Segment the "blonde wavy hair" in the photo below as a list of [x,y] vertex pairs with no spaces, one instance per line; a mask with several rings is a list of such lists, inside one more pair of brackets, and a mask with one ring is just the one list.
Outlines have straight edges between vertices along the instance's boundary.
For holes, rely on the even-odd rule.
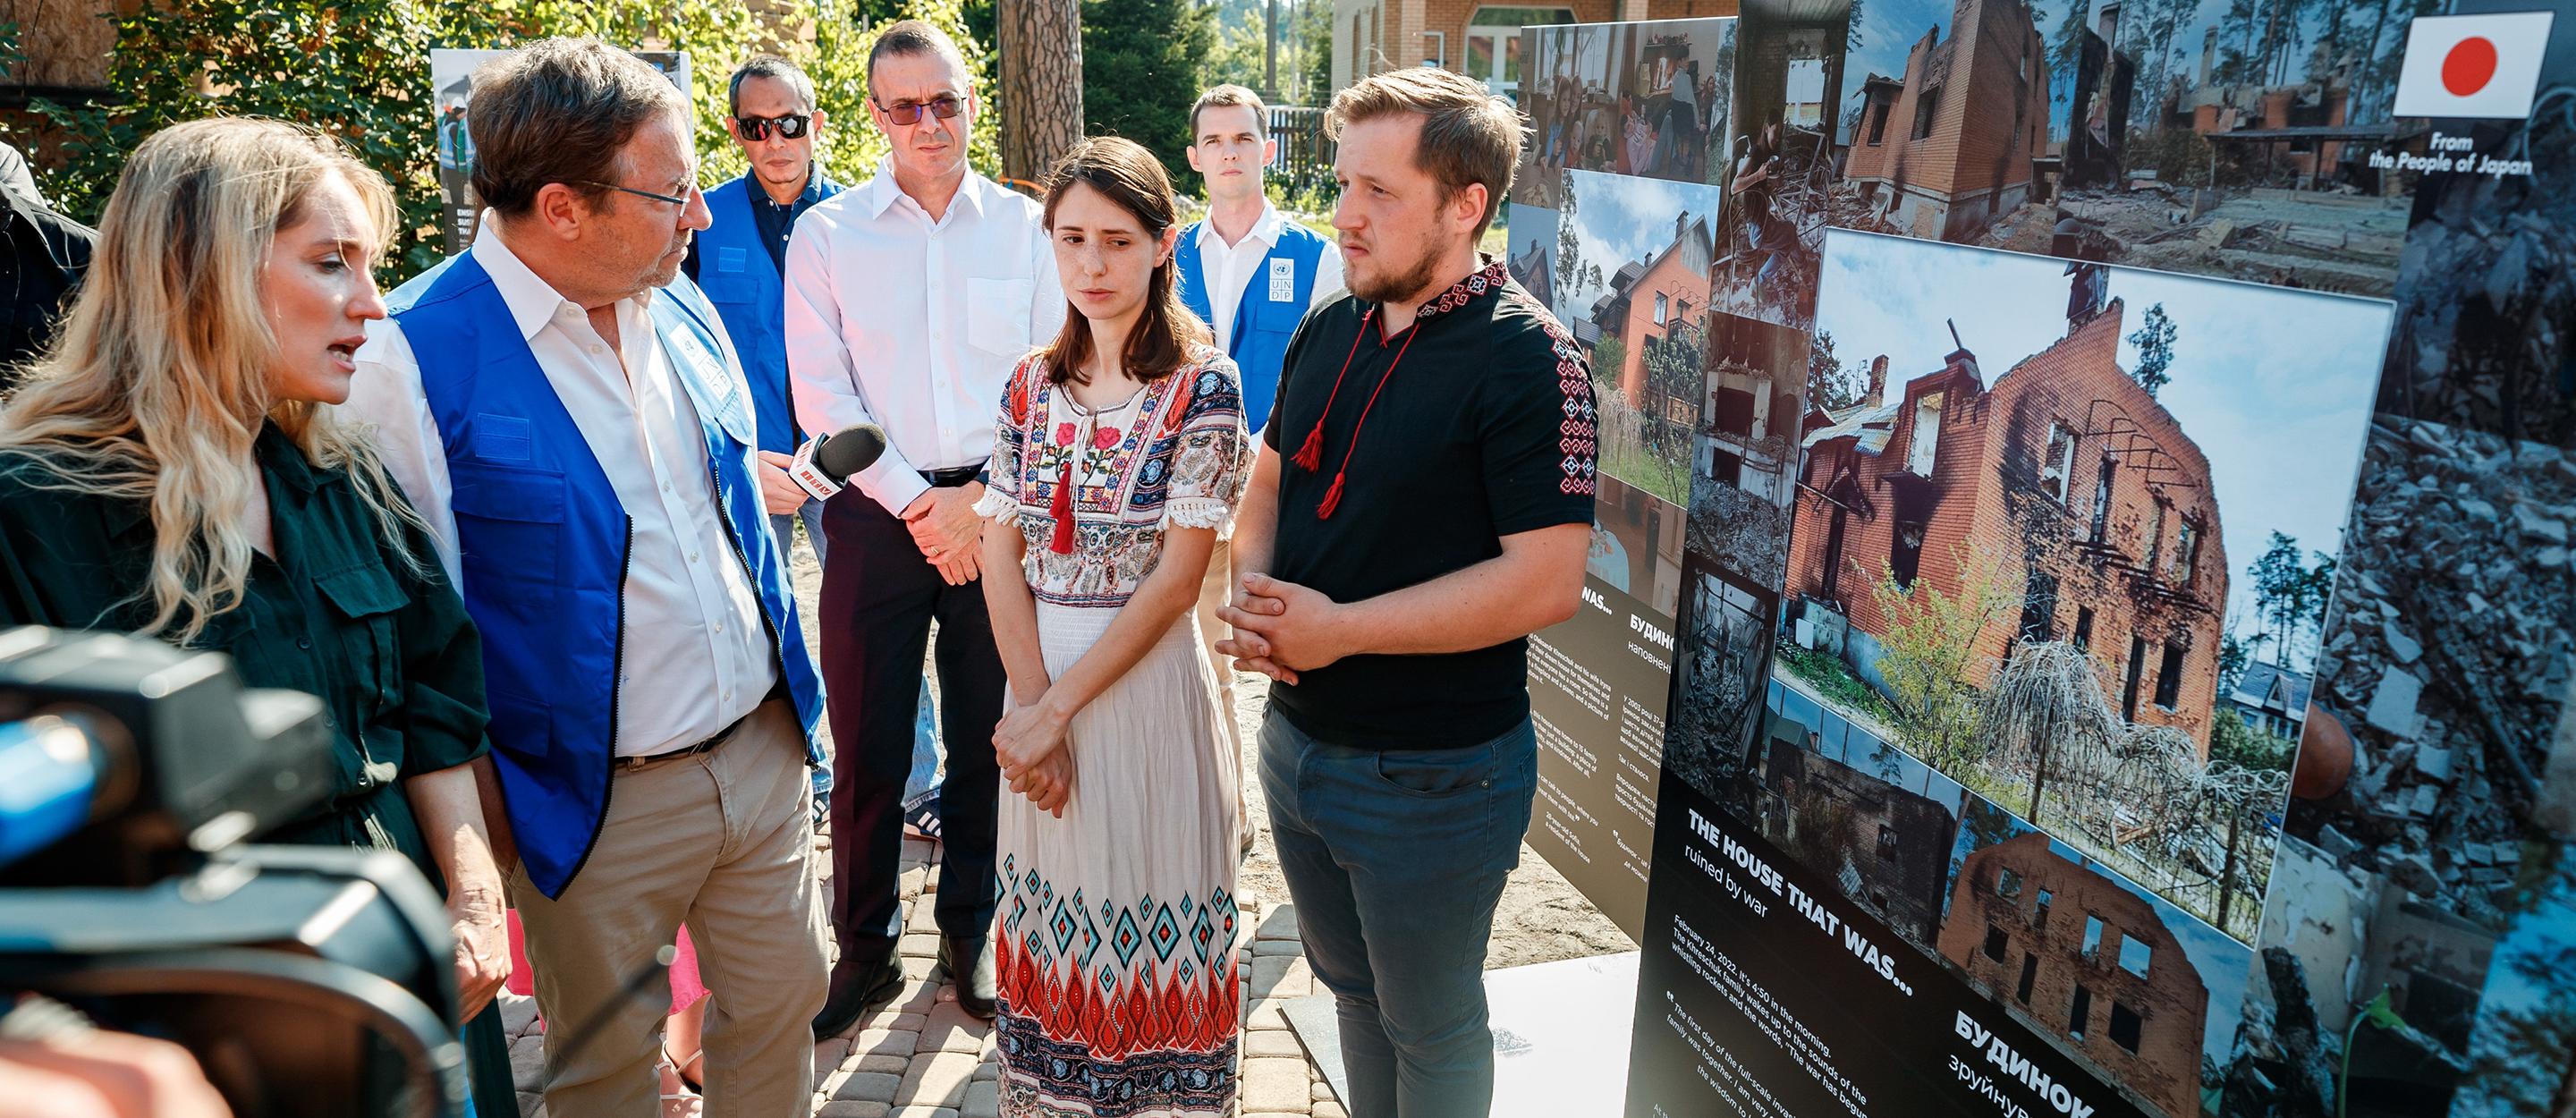
[[189,645],[212,618],[241,605],[254,551],[246,525],[261,478],[253,448],[264,423],[275,422],[316,467],[347,469],[396,553],[417,571],[419,562],[404,544],[405,525],[418,523],[360,433],[336,421],[329,406],[273,398],[270,374],[279,356],[260,282],[277,232],[295,222],[316,186],[335,173],[357,191],[382,243],[396,226],[395,198],[385,180],[324,134],[285,122],[222,117],[175,125],[150,137],[132,153],[99,223],[99,238],[87,277],[48,351],[0,404],[0,453],[21,455],[43,467],[30,482],[44,488],[147,503],[155,532],[152,562],[136,600],[148,596],[154,613],[139,632]]

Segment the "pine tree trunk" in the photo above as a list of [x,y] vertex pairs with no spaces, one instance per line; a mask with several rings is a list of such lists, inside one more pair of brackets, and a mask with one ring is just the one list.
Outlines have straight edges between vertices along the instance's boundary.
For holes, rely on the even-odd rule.
[[1080,35],[1080,0],[1012,0],[997,7],[1000,82],[1001,142],[1005,176],[1016,179],[1037,181],[1054,161],[1082,137],[1084,129]]

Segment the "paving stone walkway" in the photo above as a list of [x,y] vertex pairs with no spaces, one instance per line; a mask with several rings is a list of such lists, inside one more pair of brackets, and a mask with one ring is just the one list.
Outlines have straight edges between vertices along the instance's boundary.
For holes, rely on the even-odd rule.
[[[903,856],[906,930],[898,945],[908,982],[900,996],[886,1008],[862,1018],[848,1032],[816,1044],[816,1118],[997,1118],[997,1065],[991,1025],[966,1015],[956,1003],[954,986],[936,975],[937,933],[925,895],[936,891],[938,872],[934,844],[908,838]],[[1245,985],[1241,1109],[1244,1118],[1348,1118],[1288,1028],[1282,1012],[1285,1001],[1318,992],[1305,962],[1293,905],[1246,896],[1243,908],[1253,914],[1238,938],[1238,964]],[[542,1022],[537,1021],[533,999],[502,994],[522,1118],[542,1118]]]

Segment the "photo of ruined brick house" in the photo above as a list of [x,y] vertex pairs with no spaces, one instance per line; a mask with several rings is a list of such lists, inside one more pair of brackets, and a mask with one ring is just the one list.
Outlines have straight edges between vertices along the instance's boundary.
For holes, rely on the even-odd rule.
[[1992,804],[1971,795],[1964,807],[1937,954],[1978,992],[2094,1072],[2133,1105],[2168,1118],[2197,1118],[2203,1111],[2203,1059],[2226,1054],[2253,957],[2251,950]]
[[[1776,665],[1913,755],[2245,942],[2254,938],[2290,772],[2289,742],[2257,747],[2233,698],[2244,677],[2241,635],[2259,614],[2278,635],[2259,655],[2274,672],[2303,677],[2313,668],[2317,607],[2289,616],[2271,590],[2285,561],[2319,599],[2327,594],[2370,398],[2370,361],[2387,329],[2384,304],[1837,230],[1827,238],[1813,367],[1834,372],[1811,385],[1802,441]],[[2308,325],[2295,340],[2275,328],[2292,320]]]
[[1895,75],[1867,74],[1861,82],[1859,134],[1850,142],[1841,179],[1869,217],[1913,236],[1956,241],[1973,240],[2000,214],[2013,212],[2030,200],[2035,163],[2044,141],[2049,110],[2046,46],[2023,0],[1959,0],[1947,24],[1926,28],[1907,53],[1902,70]]
[[1853,91],[1840,106],[1834,145],[1845,167],[1833,209],[1837,226],[2381,298],[2393,291],[2415,173],[2381,168],[2372,156],[2428,150],[2427,122],[2392,117],[2395,85],[2414,5],[2378,0],[1884,0],[1866,5],[1849,52]]

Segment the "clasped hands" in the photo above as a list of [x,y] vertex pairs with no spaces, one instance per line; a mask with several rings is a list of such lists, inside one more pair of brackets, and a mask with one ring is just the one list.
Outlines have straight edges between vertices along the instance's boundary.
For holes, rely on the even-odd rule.
[[1218,608],[1217,616],[1234,630],[1231,638],[1216,642],[1217,652],[1234,657],[1235,668],[1261,673],[1279,682],[1296,684],[1302,671],[1324,667],[1356,651],[1347,632],[1348,607],[1311,588],[1255,572],[1243,576],[1233,603]]
[[1072,710],[1063,710],[1046,695],[1032,703],[1016,706],[1005,714],[994,732],[993,743],[1001,773],[1012,792],[1030,799],[1040,809],[1060,819],[1073,789],[1074,767],[1066,742]]

